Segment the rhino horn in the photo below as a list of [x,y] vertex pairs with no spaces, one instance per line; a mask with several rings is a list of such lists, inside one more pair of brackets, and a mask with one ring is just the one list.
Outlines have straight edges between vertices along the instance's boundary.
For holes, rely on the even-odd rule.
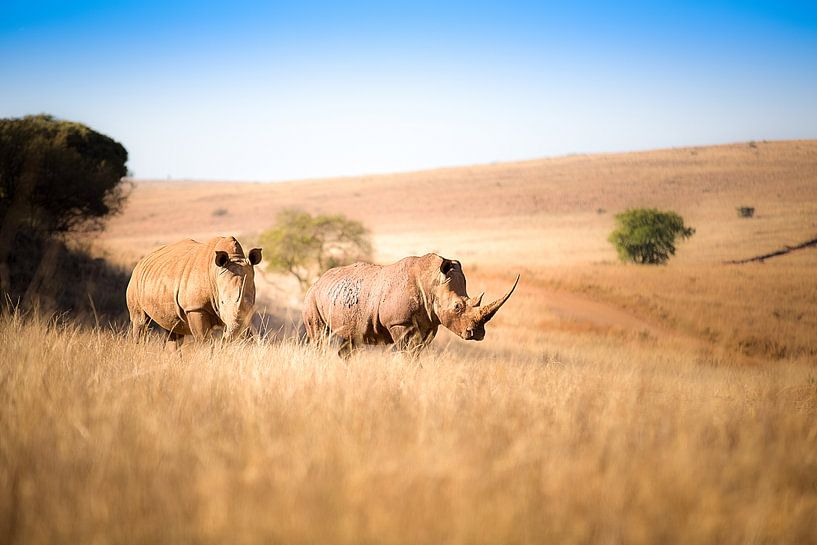
[[484,324],[491,320],[501,307],[508,299],[514,291],[518,283],[520,277],[518,274],[511,289],[501,298],[489,304],[481,309],[480,322]]
[[239,291],[235,302],[238,304],[241,302],[246,284],[247,277],[245,274],[242,280],[242,282],[240,291]]
[[471,299],[471,306],[475,307],[479,307],[481,305],[482,299],[484,295],[483,291],[478,297]]

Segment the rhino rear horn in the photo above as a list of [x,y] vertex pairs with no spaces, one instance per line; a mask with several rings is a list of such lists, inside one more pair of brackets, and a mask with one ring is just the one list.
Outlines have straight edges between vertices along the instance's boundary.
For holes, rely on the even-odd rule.
[[480,322],[484,324],[491,320],[501,307],[513,293],[518,283],[520,277],[518,274],[511,289],[501,298],[489,304],[481,309]]

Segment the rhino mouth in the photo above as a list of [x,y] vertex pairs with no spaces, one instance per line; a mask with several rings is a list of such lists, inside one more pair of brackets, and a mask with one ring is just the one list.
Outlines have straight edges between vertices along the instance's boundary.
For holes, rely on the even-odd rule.
[[464,331],[462,335],[461,335],[464,340],[470,340],[479,341],[483,340],[485,336],[485,332],[484,328],[479,328],[474,330],[470,329]]
[[233,327],[225,327],[222,333],[222,338],[225,340],[234,340],[243,337],[249,327],[242,325],[237,326]]

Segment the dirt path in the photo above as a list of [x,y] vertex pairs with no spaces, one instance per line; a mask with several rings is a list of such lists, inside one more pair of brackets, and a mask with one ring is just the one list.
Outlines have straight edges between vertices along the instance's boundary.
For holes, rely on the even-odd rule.
[[561,321],[565,321],[580,329],[585,328],[589,330],[609,330],[616,329],[626,332],[639,334],[645,332],[655,339],[665,339],[679,336],[678,333],[653,322],[641,318],[611,304],[594,300],[578,294],[563,291],[543,290],[542,294],[545,308],[549,315]]

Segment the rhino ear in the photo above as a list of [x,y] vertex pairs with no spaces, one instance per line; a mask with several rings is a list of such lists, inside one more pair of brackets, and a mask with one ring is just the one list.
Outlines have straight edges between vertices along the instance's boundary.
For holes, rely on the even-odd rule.
[[451,260],[443,258],[443,260],[440,269],[441,272],[446,275],[451,271],[461,267],[460,263],[455,260]]
[[229,259],[228,253],[224,251],[220,251],[216,250],[215,253],[215,264],[219,267],[224,267],[228,263]]
[[254,248],[249,251],[249,260],[252,266],[256,265],[260,263],[262,259],[262,250],[259,248]]

